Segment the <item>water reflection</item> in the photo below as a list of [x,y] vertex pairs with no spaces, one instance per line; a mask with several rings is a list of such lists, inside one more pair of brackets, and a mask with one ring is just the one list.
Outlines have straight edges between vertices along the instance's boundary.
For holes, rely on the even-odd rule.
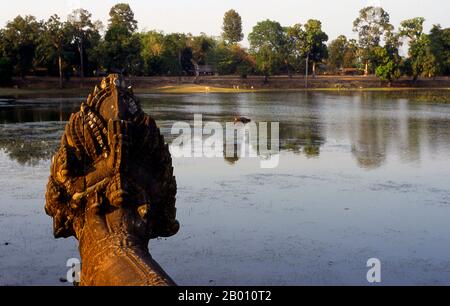
[[8,99],[0,100],[0,124],[24,123],[37,122],[59,122],[66,121],[70,118],[70,114],[78,108],[80,104],[81,98],[52,99]]
[[11,159],[16,161],[22,165],[34,165],[41,161],[50,159],[53,154],[56,150],[66,122],[70,118],[70,114],[78,108],[81,100],[80,98],[56,98],[20,99],[4,98],[0,100],[0,147]]
[[[156,119],[169,143],[175,138],[170,133],[172,124],[177,121],[192,122],[194,113],[203,114],[203,121],[219,121],[225,128],[225,122],[230,122],[235,115],[248,115],[256,122],[280,122],[280,147],[282,151],[288,151],[311,158],[321,158],[322,151],[326,145],[335,145],[347,148],[359,168],[374,169],[382,167],[391,156],[406,162],[420,162],[424,151],[435,152],[450,152],[450,108],[444,104],[418,104],[396,94],[381,93],[341,94],[317,93],[284,93],[270,94],[235,94],[223,95],[219,94],[179,95],[145,95],[141,97],[144,109]],[[8,156],[20,163],[34,163],[43,159],[49,159],[56,148],[65,123],[72,112],[78,109],[81,98],[72,99],[42,99],[0,100],[0,148],[7,152]],[[235,143],[235,156],[225,157],[223,161],[234,166],[239,159],[240,144]]]
[[[184,229],[172,239],[152,242],[155,257],[181,285],[223,285],[367,285],[365,263],[369,257],[379,257],[390,264],[382,273],[385,285],[449,284],[448,274],[450,246],[448,215],[450,207],[450,180],[448,174],[450,146],[450,105],[425,103],[419,104],[404,96],[350,93],[335,94],[329,93],[266,93],[262,94],[147,95],[142,97],[145,110],[155,118],[168,142],[172,142],[171,127],[176,120],[188,121],[191,125],[195,113],[202,113],[205,121],[230,122],[237,115],[249,116],[255,122],[280,121],[280,166],[275,169],[260,169],[258,161],[238,157],[239,144],[233,143],[234,157],[205,159],[173,159],[179,191],[177,198],[179,219]],[[53,241],[50,235],[49,221],[43,212],[49,164],[38,161],[49,159],[59,142],[65,122],[73,108],[78,110],[79,102],[43,100],[30,99],[17,102],[0,102],[0,176],[2,241],[12,242],[0,256],[0,283],[7,285],[27,284],[38,285],[58,284],[61,273],[67,273],[58,260],[77,256],[77,246],[74,240]],[[19,167],[18,163],[35,165],[31,167]]]
[[43,160],[49,160],[56,150],[59,144],[59,141],[63,132],[64,126],[63,122],[46,122],[42,123],[31,123],[0,125],[0,149],[4,151],[9,157],[11,159],[16,161],[22,165],[34,165]]
[[282,149],[294,152],[300,154],[304,153],[307,157],[312,158],[320,156],[320,152],[321,146],[325,145],[325,139],[322,133],[318,124],[314,124],[305,126],[299,125],[289,124],[285,124],[280,127],[280,137],[282,140],[281,147]]

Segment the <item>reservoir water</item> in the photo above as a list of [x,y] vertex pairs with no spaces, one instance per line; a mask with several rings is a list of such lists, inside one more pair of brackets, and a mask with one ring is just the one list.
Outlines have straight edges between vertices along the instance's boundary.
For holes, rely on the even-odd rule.
[[[150,241],[151,254],[180,285],[367,285],[367,260],[378,257],[382,265],[382,281],[384,285],[450,284],[450,105],[404,94],[371,92],[338,93],[326,92],[290,92],[283,93],[191,94],[148,94],[139,96],[145,111],[155,118],[169,145],[173,140],[171,126],[178,121],[192,122],[195,114],[202,114],[204,121],[230,122],[237,115],[248,116],[255,122],[280,122],[280,152],[279,167],[262,170],[259,158],[174,158],[174,166],[179,188],[177,200],[178,218],[182,226],[179,234],[169,239]],[[0,100],[0,285],[64,285],[60,281],[67,273],[66,261],[70,258],[79,256],[75,239],[55,240],[52,235],[52,220],[44,214],[45,194],[51,157],[57,147],[70,113],[78,110],[83,97],[6,97]]]

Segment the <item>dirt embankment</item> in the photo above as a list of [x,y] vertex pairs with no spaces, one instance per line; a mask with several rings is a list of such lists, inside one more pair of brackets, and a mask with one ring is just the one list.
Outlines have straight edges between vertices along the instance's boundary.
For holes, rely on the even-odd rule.
[[[254,90],[275,89],[305,89],[305,78],[301,76],[295,76],[291,78],[287,76],[281,76],[271,77],[268,83],[264,83],[264,78],[259,76],[252,76],[245,79],[235,76],[205,76],[200,78],[190,77],[135,77],[129,78],[134,88],[143,89],[156,88],[155,89],[167,86],[177,86],[196,85],[219,88],[230,89]],[[318,76],[308,78],[308,88],[339,89],[349,89],[382,88],[389,87],[388,83],[382,82],[374,76],[365,77],[363,76]],[[450,88],[450,77],[438,77],[430,79],[421,79],[414,81],[410,78],[402,78],[392,83],[390,87],[397,88]],[[54,89],[59,88],[59,79],[50,77],[28,77],[24,79],[16,79],[15,84],[16,88],[27,89]],[[81,82],[80,78],[73,78],[69,81],[64,82],[64,88],[80,88]],[[99,83],[99,78],[85,78],[83,82],[83,87],[92,87]]]

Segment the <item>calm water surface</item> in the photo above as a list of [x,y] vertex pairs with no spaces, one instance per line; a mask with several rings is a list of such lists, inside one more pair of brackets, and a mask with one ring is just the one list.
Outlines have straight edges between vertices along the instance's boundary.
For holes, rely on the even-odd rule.
[[[202,114],[205,121],[229,122],[236,115],[247,115],[257,122],[280,122],[281,153],[279,166],[274,169],[260,169],[260,159],[186,158],[173,159],[179,187],[177,205],[182,229],[178,235],[166,240],[152,241],[150,247],[152,254],[180,285],[243,285],[366,284],[367,260],[374,257],[382,261],[382,279],[384,284],[450,284],[450,104],[415,103],[411,99],[373,93],[334,94],[329,93],[142,95],[144,110],[155,118],[169,143],[175,138],[169,133],[175,121],[193,121],[193,114]],[[58,145],[65,124],[71,112],[78,110],[81,99],[77,98],[0,99],[0,285],[57,285],[66,272],[66,259],[78,256],[76,240],[53,240],[51,220],[43,211],[51,155]]]

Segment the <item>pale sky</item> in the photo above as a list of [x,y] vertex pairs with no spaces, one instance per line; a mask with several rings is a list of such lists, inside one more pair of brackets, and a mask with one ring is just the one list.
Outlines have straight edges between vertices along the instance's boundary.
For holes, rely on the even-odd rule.
[[[224,12],[232,8],[238,11],[243,19],[244,32],[246,37],[254,25],[259,21],[267,19],[275,20],[286,26],[298,23],[303,23],[309,19],[318,19],[322,21],[325,32],[333,39],[342,34],[351,37],[355,37],[352,31],[352,22],[357,17],[359,9],[368,5],[381,6],[390,13],[392,23],[397,27],[402,20],[414,17],[421,16],[426,18],[425,31],[429,30],[433,24],[439,23],[444,27],[450,27],[450,0],[296,0],[165,0],[159,1],[137,0],[120,1],[110,0],[95,1],[89,0],[14,0],[12,1],[2,1],[2,6],[0,12],[0,26],[4,26],[8,20],[12,19],[19,14],[23,15],[30,14],[35,16],[39,19],[46,19],[51,15],[55,13],[65,18],[72,9],[82,7],[93,13],[93,17],[107,23],[109,10],[112,5],[121,2],[126,2],[130,4],[139,23],[139,30],[161,30],[167,33],[174,32],[192,33],[196,35],[202,32],[216,36],[220,35]],[[246,39],[243,44],[248,45]]]

